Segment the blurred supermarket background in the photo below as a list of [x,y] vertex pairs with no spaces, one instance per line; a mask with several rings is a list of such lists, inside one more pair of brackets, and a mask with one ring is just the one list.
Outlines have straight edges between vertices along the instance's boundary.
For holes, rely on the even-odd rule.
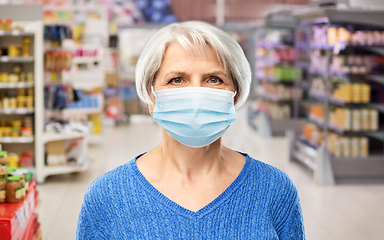
[[[134,79],[135,64],[146,41],[160,28],[170,23],[191,20],[206,21],[224,30],[238,41],[248,58],[253,74],[251,91],[247,104],[237,112],[238,120],[224,137],[224,142],[236,150],[248,152],[254,157],[278,167],[290,174],[301,194],[308,239],[382,239],[384,220],[383,208],[384,194],[384,1],[380,0],[0,0],[0,226],[0,239],[73,239],[79,210],[86,187],[97,177],[114,167],[125,163],[143,151],[147,151],[160,142],[159,127],[151,120],[147,106],[138,99]],[[312,210],[317,207],[323,212]]]

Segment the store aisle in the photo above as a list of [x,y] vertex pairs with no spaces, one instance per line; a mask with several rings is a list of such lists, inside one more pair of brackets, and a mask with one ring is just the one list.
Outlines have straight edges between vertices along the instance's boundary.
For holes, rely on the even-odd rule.
[[[378,240],[383,238],[384,234],[383,228],[384,224],[384,185],[345,185],[334,187],[319,187],[314,184],[310,176],[299,166],[288,161],[288,142],[286,138],[261,139],[254,130],[249,127],[246,121],[246,108],[244,107],[238,111],[236,122],[228,129],[223,138],[223,142],[226,146],[242,152],[246,152],[255,158],[275,166],[284,171],[293,179],[299,191],[303,210],[307,240],[362,240]],[[77,219],[83,196],[89,184],[96,178],[105,172],[127,162],[137,155],[154,147],[160,142],[160,127],[146,119],[141,123],[134,123],[130,125],[113,128],[105,128],[104,144],[99,146],[92,146],[90,150],[95,159],[92,169],[88,172],[51,177],[47,178],[46,183],[38,186],[41,202],[39,209],[39,217],[42,227],[44,239],[55,240],[66,240],[75,238]]]

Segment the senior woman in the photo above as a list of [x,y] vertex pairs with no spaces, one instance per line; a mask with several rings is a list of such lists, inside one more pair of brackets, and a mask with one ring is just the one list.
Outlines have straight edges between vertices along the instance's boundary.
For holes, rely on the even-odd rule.
[[302,215],[297,189],[286,174],[275,168],[252,158],[246,154],[229,149],[221,144],[221,136],[235,119],[235,109],[244,103],[250,90],[251,76],[250,67],[238,43],[224,32],[206,23],[198,22],[183,22],[169,25],[159,30],[147,43],[139,59],[136,69],[136,84],[139,97],[149,105],[149,110],[155,122],[162,126],[162,136],[161,143],[153,149],[136,157],[127,163],[101,176],[90,185],[84,197],[77,228],[77,239],[295,239],[305,239]]

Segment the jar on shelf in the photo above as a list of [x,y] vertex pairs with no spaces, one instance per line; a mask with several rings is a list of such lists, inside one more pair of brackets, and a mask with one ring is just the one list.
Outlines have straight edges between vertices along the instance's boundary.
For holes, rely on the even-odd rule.
[[22,127],[21,130],[21,136],[24,137],[32,137],[33,135],[32,127]]
[[0,19],[0,30],[5,30],[5,19]]
[[8,109],[9,107],[9,98],[5,97],[2,99],[2,108],[4,109]]
[[0,176],[6,176],[7,174],[7,167],[8,163],[7,152],[5,151],[0,151]]
[[0,127],[0,138],[3,137],[3,127]]
[[3,127],[3,136],[6,137],[10,137],[11,135],[11,128],[9,127]]
[[13,120],[12,123],[13,128],[21,128],[22,122],[21,120]]
[[17,99],[17,107],[20,108],[24,108],[25,106],[26,101],[25,100],[25,96],[18,96]]
[[21,155],[20,158],[19,166],[22,167],[29,167],[33,165],[33,156],[25,155]]
[[31,38],[29,37],[23,37],[23,45],[25,46],[29,46],[31,42]]
[[6,198],[8,203],[17,203],[21,201],[21,190],[21,186],[19,177],[15,176],[12,176],[7,178],[6,193]]
[[19,82],[20,78],[18,74],[17,74],[12,73],[8,75],[8,82],[14,83]]
[[5,22],[4,26],[4,30],[9,31],[11,31],[13,27],[12,28],[13,22],[13,20],[11,19],[6,19]]
[[11,57],[15,57],[19,56],[19,47],[20,47],[19,45],[11,44],[8,47],[8,56]]
[[6,184],[7,182],[5,176],[4,178],[0,178],[0,203],[2,203],[6,202]]
[[33,108],[33,103],[34,101],[33,96],[27,96],[26,99],[26,107],[29,108]]
[[8,166],[10,167],[17,168],[19,163],[19,156],[17,154],[13,153],[9,153],[8,156]]
[[16,74],[21,74],[21,73],[23,69],[21,65],[14,65],[12,68],[12,72]]
[[31,51],[30,46],[23,46],[22,49],[21,54],[23,57],[27,57],[31,56]]
[[4,82],[2,83],[8,82],[8,73],[6,72],[0,72],[0,82]]
[[20,128],[12,128],[11,131],[11,137],[20,137]]
[[19,88],[18,91],[18,95],[21,96],[25,96],[26,90],[25,88]]
[[35,82],[34,81],[34,77],[32,72],[28,72],[30,73],[27,73],[27,78],[26,82],[31,83]]
[[25,117],[24,120],[24,126],[27,127],[31,127],[32,129],[33,125],[33,122],[32,117]]
[[9,98],[9,108],[13,109],[17,108],[17,99],[15,98]]
[[26,196],[26,184],[25,177],[26,176],[22,175],[17,176],[19,177],[21,192],[21,200],[24,200]]
[[24,73],[20,73],[19,81],[22,82],[26,82],[26,74]]
[[34,89],[32,88],[28,88],[27,91],[27,96],[34,96]]

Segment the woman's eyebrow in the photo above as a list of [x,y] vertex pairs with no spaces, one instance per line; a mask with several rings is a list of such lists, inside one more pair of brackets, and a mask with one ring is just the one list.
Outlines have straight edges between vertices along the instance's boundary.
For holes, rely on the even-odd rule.
[[170,75],[175,76],[183,76],[188,75],[184,72],[180,71],[172,71],[168,73],[163,77],[166,78]]
[[[187,74],[186,72],[180,71],[172,71],[170,72],[169,72],[163,77],[166,78],[170,76],[186,76]],[[228,75],[221,71],[212,71],[214,72],[209,72],[202,75],[207,76],[224,76],[228,78],[229,78]]]
[[210,72],[203,75],[210,76],[215,75],[224,76],[228,78],[229,78],[228,75],[221,71],[212,71],[214,72]]

